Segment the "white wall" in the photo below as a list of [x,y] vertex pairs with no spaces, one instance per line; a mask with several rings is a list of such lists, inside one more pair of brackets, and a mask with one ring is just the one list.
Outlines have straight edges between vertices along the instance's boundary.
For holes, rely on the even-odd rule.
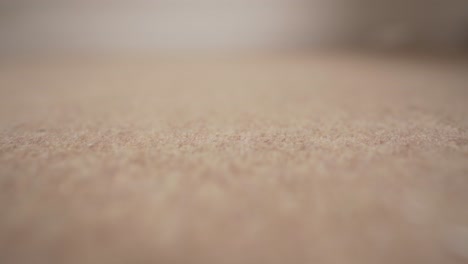
[[82,50],[101,51],[152,51],[223,50],[262,50],[266,49],[318,47],[333,44],[351,44],[370,47],[404,47],[409,46],[448,49],[462,46],[468,37],[468,0],[274,0],[93,0],[0,0],[0,51],[9,52],[78,51]]

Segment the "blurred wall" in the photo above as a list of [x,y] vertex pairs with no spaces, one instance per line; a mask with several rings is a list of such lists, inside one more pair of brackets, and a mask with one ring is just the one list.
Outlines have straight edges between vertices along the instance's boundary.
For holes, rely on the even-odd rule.
[[468,44],[468,0],[272,0],[84,0],[0,0],[0,53],[26,53],[84,51],[115,52],[157,52],[251,50],[303,49],[336,46],[372,49],[427,49],[450,50],[463,49]]

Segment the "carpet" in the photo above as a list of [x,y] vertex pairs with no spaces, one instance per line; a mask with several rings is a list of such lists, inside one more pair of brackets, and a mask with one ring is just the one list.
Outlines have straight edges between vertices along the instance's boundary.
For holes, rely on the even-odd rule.
[[410,263],[466,263],[468,259],[468,64],[459,60],[354,54],[314,54],[297,56],[258,56],[231,58],[170,58],[158,57],[10,59],[0,62],[0,263]]

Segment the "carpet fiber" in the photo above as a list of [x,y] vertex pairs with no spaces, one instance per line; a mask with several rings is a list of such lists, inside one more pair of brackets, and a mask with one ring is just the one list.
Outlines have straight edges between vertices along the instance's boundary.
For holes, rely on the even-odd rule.
[[356,263],[466,263],[468,259],[468,67],[464,63],[430,59],[416,59],[350,55],[311,55],[299,57],[269,57],[237,59],[170,59],[164,58],[64,59],[3,61],[0,68],[0,263]]

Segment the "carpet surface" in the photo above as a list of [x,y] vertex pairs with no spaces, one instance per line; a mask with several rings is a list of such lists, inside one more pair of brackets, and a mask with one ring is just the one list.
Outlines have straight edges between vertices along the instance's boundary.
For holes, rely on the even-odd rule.
[[165,58],[63,59],[2,61],[0,68],[0,263],[396,263],[468,263],[468,67],[465,63],[421,58],[416,59],[350,55],[311,55],[305,56],[222,59],[169,59]]

